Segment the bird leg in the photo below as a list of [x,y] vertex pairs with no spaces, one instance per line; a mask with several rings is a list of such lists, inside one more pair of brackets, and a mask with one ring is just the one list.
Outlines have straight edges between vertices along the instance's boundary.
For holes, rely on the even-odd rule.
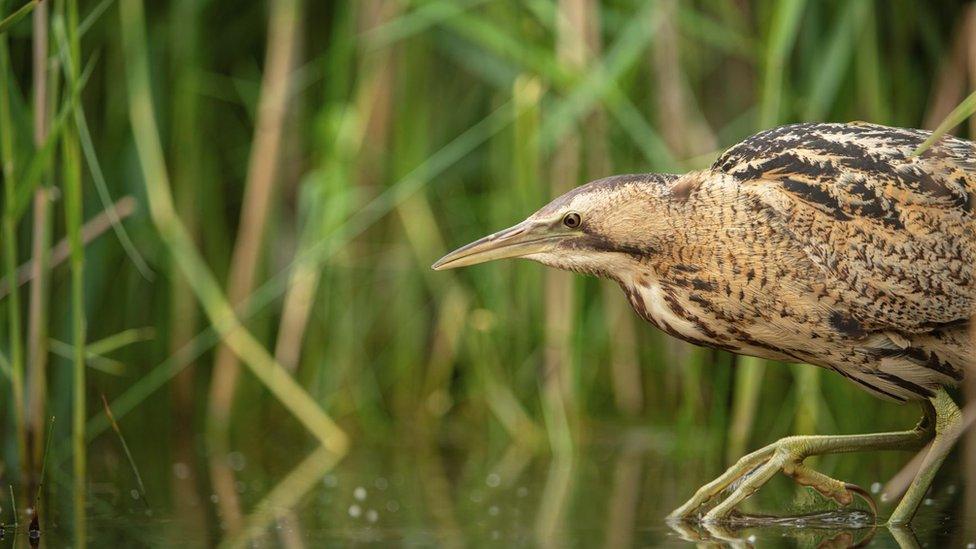
[[858,435],[818,436],[797,436],[787,437],[749,454],[741,459],[721,476],[699,489],[692,498],[669,515],[669,520],[678,520],[690,518],[712,500],[718,498],[726,489],[738,483],[727,497],[705,513],[703,522],[715,522],[727,519],[736,506],[753,494],[778,472],[782,471],[802,485],[811,487],[826,496],[843,505],[853,503],[854,496],[858,495],[869,501],[875,511],[869,495],[862,488],[831,478],[803,464],[804,459],[810,456],[872,450],[907,450],[920,448],[932,437],[933,429],[930,410],[926,408],[926,418],[914,429],[908,431]]
[[910,522],[923,499],[936,473],[958,437],[963,426],[962,415],[958,407],[944,389],[939,389],[936,395],[930,399],[931,404],[928,409],[934,414],[934,436],[920,468],[908,489],[889,519],[889,524],[902,525]]

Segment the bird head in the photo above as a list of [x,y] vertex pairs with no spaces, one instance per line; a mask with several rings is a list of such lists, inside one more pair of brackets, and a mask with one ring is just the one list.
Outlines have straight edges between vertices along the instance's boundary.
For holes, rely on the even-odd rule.
[[598,276],[613,277],[621,270],[653,252],[660,239],[668,230],[668,213],[667,196],[670,186],[677,176],[661,174],[641,174],[609,177],[578,187],[555,199],[520,223],[477,240],[448,254],[432,265],[436,271],[472,265],[503,258],[526,258],[554,267]]

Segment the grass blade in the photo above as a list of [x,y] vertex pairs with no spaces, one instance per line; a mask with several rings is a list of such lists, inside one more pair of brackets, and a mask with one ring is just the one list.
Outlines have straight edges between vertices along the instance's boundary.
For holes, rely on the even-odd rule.
[[[70,246],[71,288],[71,324],[73,351],[72,420],[72,443],[74,490],[74,542],[83,548],[87,542],[86,490],[87,482],[87,453],[85,432],[86,408],[86,373],[87,369],[85,347],[87,336],[84,277],[85,269],[85,252],[81,232],[83,221],[83,196],[81,177],[81,160],[76,132],[64,131],[61,136],[62,150],[62,166],[65,200],[65,224]],[[67,31],[70,63],[67,82],[69,89],[76,88],[79,76],[76,70],[80,63],[80,43],[77,34],[77,0],[68,0],[63,7],[66,13],[62,17],[67,19]],[[80,98],[73,96],[69,102],[75,108],[80,102]]]
[[[87,245],[97,238],[111,227],[111,222],[107,211],[103,211],[83,225],[81,229],[83,242]],[[67,260],[70,254],[70,241],[65,237],[49,250],[47,268],[52,269]],[[118,219],[125,219],[135,211],[135,201],[130,195],[120,199],[110,207]],[[34,260],[20,265],[16,270],[16,286],[21,286],[32,280],[35,275]],[[6,297],[11,290],[11,279],[5,276],[0,282],[0,299]]]
[[113,430],[118,437],[126,457],[135,477],[139,490],[140,496],[145,504],[149,507],[146,497],[146,489],[141,475],[126,441],[116,420],[112,412],[104,393],[100,395],[103,404],[103,408]]
[[131,122],[149,199],[151,216],[162,238],[182,270],[211,322],[230,347],[275,396],[330,452],[341,457],[347,452],[348,442],[346,435],[295,380],[277,363],[240,322],[209,269],[195,248],[173,207],[169,181],[152,104],[146,55],[145,20],[141,0],[121,0],[119,4],[123,42],[126,55],[126,75]]
[[912,154],[914,156],[920,156],[947,133],[971,116],[976,112],[976,92],[973,92],[962,101],[939,125],[932,133]]
[[[3,237],[4,261],[8,279],[12,280],[16,273],[18,252],[17,247],[17,221],[19,217],[14,206],[16,198],[15,194],[23,182],[15,178],[15,146],[13,130],[13,120],[10,102],[11,98],[12,78],[7,36],[0,33],[0,156],[2,167],[5,202],[3,216]],[[23,349],[19,291],[13,291],[8,302],[8,343],[11,355],[11,387],[15,428],[18,453],[18,466],[27,467],[26,426],[24,420],[24,370]]]
[[25,4],[0,21],[0,33],[6,33],[10,28],[21,20],[34,10],[35,7],[43,1],[41,0],[33,0]]

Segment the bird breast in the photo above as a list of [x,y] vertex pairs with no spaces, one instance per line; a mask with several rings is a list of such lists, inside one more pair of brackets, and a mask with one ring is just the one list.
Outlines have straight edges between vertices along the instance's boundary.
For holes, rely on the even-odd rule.
[[728,316],[707,307],[702,307],[700,303],[711,303],[707,298],[660,280],[652,274],[643,272],[618,279],[632,306],[639,316],[667,334],[696,345],[716,348],[763,358],[795,362],[802,359],[782,348],[762,342],[763,336],[749,333],[749,323],[738,325],[729,322]]
[[686,307],[682,306],[677,295],[662,286],[657,279],[645,276],[635,276],[621,281],[621,285],[627,295],[633,308],[642,318],[671,335],[701,345],[718,345],[713,333],[697,320],[695,316],[690,314]]

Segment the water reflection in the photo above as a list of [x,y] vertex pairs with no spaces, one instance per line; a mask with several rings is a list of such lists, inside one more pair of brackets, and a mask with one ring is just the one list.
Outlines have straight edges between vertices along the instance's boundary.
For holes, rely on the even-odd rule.
[[[909,526],[858,525],[859,518],[855,518],[855,524],[840,527],[828,523],[847,519],[843,513],[830,512],[814,517],[798,517],[755,521],[749,526],[741,525],[737,526],[683,522],[670,523],[671,527],[681,539],[701,546],[753,547],[767,546],[776,542],[784,545],[833,549],[874,546],[895,547],[902,549],[914,549],[922,547],[916,534]],[[819,522],[827,518],[827,523]],[[818,521],[811,524],[810,519]]]
[[[301,462],[290,472],[255,506],[255,510],[247,517],[243,519],[243,527],[240,532],[225,540],[222,545],[226,547],[238,547],[245,546],[247,542],[264,536],[271,524],[277,520],[283,519],[297,527],[297,520],[292,512],[293,507],[337,464],[337,457],[326,448],[318,448]],[[285,539],[295,536],[296,531],[287,531]]]
[[[876,537],[879,526],[874,523],[874,517],[866,512],[841,510],[791,517],[741,516],[729,523],[717,524],[705,524],[692,521],[680,521],[668,522],[672,529],[684,540],[696,543],[712,542],[733,547],[753,547],[761,540],[771,539],[792,540],[799,546],[824,548],[865,547]],[[908,536],[914,537],[908,529]]]
[[624,441],[621,451],[614,468],[613,486],[607,507],[606,529],[604,539],[604,547],[615,549],[633,546],[638,507],[640,502],[643,469],[642,462],[643,452],[639,442],[627,437]]
[[[662,518],[695,487],[715,474],[713,460],[666,444],[670,432],[604,427],[590,429],[587,442],[568,455],[555,455],[524,446],[499,443],[491,433],[451,432],[437,437],[391,436],[398,444],[360,444],[339,463],[326,450],[305,450],[303,456],[292,447],[274,444],[235,449],[236,487],[243,511],[240,528],[233,532],[224,529],[213,493],[195,494],[201,508],[184,504],[191,484],[174,482],[187,474],[185,462],[163,468],[163,478],[147,476],[153,514],[127,495],[131,486],[102,487],[89,502],[89,540],[96,546],[126,546],[136,542],[153,545],[199,547],[219,542],[226,547],[257,546],[309,547],[360,544],[462,547],[473,545],[536,545],[546,547],[582,546],[616,548],[637,546],[830,547],[880,546],[884,547],[967,546],[965,495],[953,466],[947,467],[912,531],[874,527],[870,515],[860,510],[840,510],[823,503],[819,512],[810,512],[809,495],[784,479],[763,489],[748,510],[805,511],[803,516],[780,518],[752,514],[726,527],[684,523],[668,526]],[[70,524],[55,504],[53,519],[42,515],[41,546],[59,547],[71,542]],[[895,474],[900,462],[879,468],[875,462],[850,460],[865,469],[843,477],[862,482]],[[199,456],[196,471],[207,471],[205,457]],[[28,544],[25,523],[17,547]],[[200,476],[198,486],[213,486],[212,480]],[[17,534],[8,526],[4,546]]]

